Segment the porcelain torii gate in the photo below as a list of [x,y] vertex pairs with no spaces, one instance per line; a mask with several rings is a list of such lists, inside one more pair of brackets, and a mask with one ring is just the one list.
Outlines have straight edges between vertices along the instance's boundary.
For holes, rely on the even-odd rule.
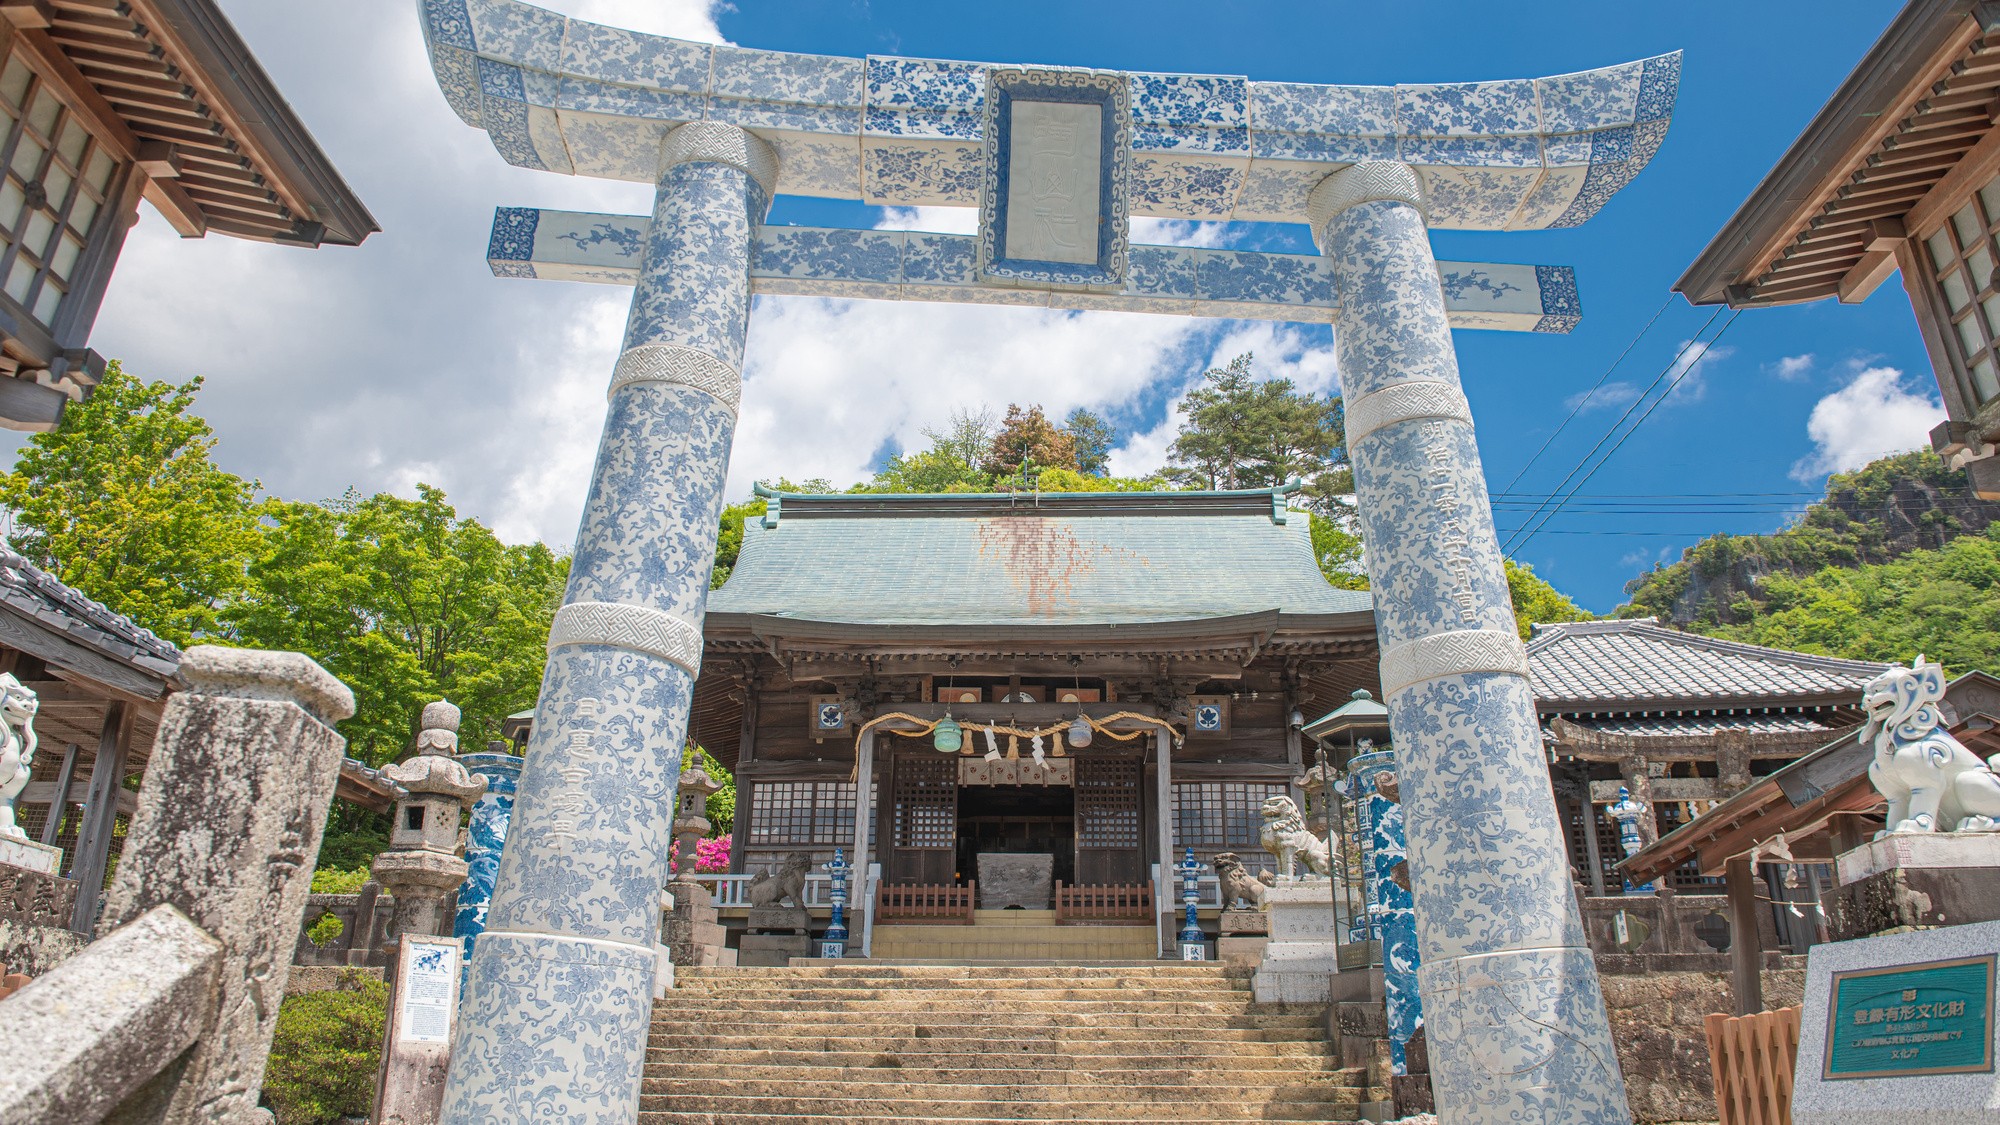
[[[1135,74],[888,58],[840,59],[690,43],[586,23],[510,0],[418,0],[434,70],[451,106],[516,166],[656,184],[651,219],[503,208],[488,252],[495,273],[636,285],[564,605],[557,615],[510,839],[472,966],[447,1086],[447,1122],[544,1120],[629,1125],[638,1113],[669,832],[753,292],[962,301],[1335,323],[1392,727],[1401,754],[1434,1088],[1446,1122],[1628,1122],[1619,1066],[1581,924],[1451,336],[1453,326],[1567,332],[1580,315],[1567,268],[1436,263],[1426,228],[1534,229],[1582,223],[1646,164],[1663,138],[1678,88],[1678,55],[1543,80],[1384,88],[1250,82],[1242,77]],[[776,193],[855,199],[874,204],[979,206],[978,236],[762,227]],[[1309,223],[1323,258],[1127,245],[1128,215]]]

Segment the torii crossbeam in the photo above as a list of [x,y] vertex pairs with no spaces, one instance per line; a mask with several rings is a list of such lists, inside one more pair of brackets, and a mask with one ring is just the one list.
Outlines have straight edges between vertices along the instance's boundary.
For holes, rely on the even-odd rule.
[[[1579,314],[1567,270],[1437,264],[1426,229],[1535,230],[1583,223],[1642,169],[1662,143],[1679,86],[1678,54],[1547,79],[1420,86],[1356,87],[878,57],[833,58],[685,42],[587,23],[511,0],[418,0],[435,73],[451,106],[516,166],[655,184],[649,219],[505,209],[489,254],[497,273],[634,283],[634,297],[564,603],[557,615],[516,810],[455,1038],[444,1118],[453,1124],[537,1120],[628,1125],[637,1118],[673,804],[738,399],[750,297],[756,291],[1003,303],[1333,322],[1377,618],[1382,677],[1403,783],[1434,1091],[1445,1122],[1625,1125],[1629,1111],[1591,956],[1583,933],[1451,332],[1455,325],[1566,332]],[[978,206],[977,237],[763,227],[772,196],[789,193],[894,205]],[[1129,245],[1129,216],[1308,223],[1324,260]]]

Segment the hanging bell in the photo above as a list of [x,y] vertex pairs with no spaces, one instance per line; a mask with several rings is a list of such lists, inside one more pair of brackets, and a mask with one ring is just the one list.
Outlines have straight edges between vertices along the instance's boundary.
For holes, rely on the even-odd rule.
[[1092,729],[1084,716],[1080,714],[1069,726],[1067,734],[1067,742],[1071,747],[1082,748],[1089,746],[1092,740]]
[[948,713],[934,728],[934,748],[941,753],[956,753],[961,749],[963,738],[961,726]]

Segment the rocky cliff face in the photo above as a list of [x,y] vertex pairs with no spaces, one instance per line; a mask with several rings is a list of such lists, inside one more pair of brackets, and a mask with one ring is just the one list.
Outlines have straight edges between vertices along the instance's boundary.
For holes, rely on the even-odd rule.
[[1757,611],[1763,583],[1771,574],[1806,575],[1828,566],[1856,566],[1890,561],[1912,551],[1940,548],[1957,536],[1982,533],[2000,518],[2000,504],[1971,497],[1964,473],[1947,470],[1940,458],[1928,452],[1912,452],[1882,459],[1854,472],[1829,478],[1826,498],[1809,506],[1792,527],[1767,536],[1716,535],[1685,551],[1680,562],[1657,568],[1626,585],[1629,601],[1619,616],[1655,616],[1680,627],[1739,624]]

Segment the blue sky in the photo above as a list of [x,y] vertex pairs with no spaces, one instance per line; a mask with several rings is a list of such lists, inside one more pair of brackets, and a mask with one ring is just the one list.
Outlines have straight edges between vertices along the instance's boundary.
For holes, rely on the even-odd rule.
[[[424,62],[411,0],[366,5],[340,0],[224,0],[223,7],[385,228],[360,249],[307,252],[215,238],[186,243],[145,212],[109,291],[93,344],[149,378],[209,377],[200,404],[219,434],[218,460],[278,494],[308,498],[434,483],[504,535],[566,544],[573,534],[626,298],[619,289],[492,279],[481,261],[492,207],[521,204],[644,212],[647,190],[512,169],[446,109]],[[1894,3],[1744,4],[1235,3],[921,3],[903,0],[546,0],[571,14],[653,31],[825,54],[880,53],[1366,84],[1532,77],[1598,67],[1680,48],[1687,53],[1679,106],[1667,143],[1648,169],[1582,229],[1546,233],[1434,235],[1440,258],[1568,264],[1578,270],[1585,320],[1569,337],[1464,331],[1457,342],[1492,487],[1503,491],[1568,410],[1667,300],[1671,286],[1895,14]],[[1254,346],[1262,369],[1325,390],[1335,386],[1328,330],[1106,314],[765,299],[753,317],[745,406],[730,487],[773,477],[855,479],[960,405],[1093,405],[1132,435],[1118,463],[1140,470],[1158,462],[1175,398],[1204,366]],[[1632,575],[1714,531],[1770,531],[1820,486],[1810,468],[1923,441],[1931,377],[1902,287],[1892,279],[1866,304],[1749,312],[1589,484],[1590,510],[1562,514],[1517,555],[1592,610],[1610,610]],[[1674,297],[1610,382],[1645,386],[1710,315]],[[1583,411],[1512,492],[1545,494],[1611,426],[1623,405]],[[889,215],[859,205],[781,198],[770,221],[850,226],[963,224],[971,213]],[[1224,232],[1153,223],[1140,239],[1247,239],[1250,246],[1310,250],[1303,227]],[[1675,514],[1639,513],[1633,495],[1700,496]],[[1502,509],[1503,530],[1525,514]]]

